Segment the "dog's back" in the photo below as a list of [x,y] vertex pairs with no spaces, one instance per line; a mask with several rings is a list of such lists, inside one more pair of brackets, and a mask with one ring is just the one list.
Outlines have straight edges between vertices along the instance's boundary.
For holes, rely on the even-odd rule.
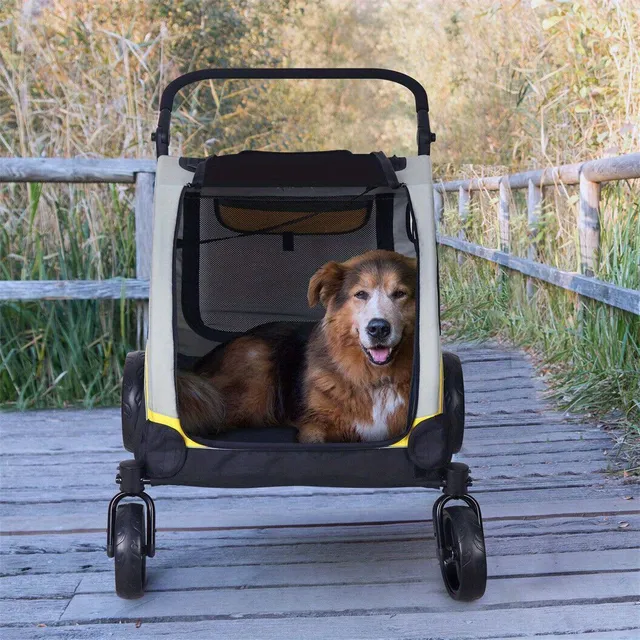
[[178,376],[178,399],[181,424],[187,434],[199,436],[213,435],[231,428],[244,427],[257,427],[294,424],[303,409],[303,382],[308,339],[317,325],[311,322],[305,323],[274,322],[256,327],[240,337],[218,346],[199,360],[190,372],[181,372]]

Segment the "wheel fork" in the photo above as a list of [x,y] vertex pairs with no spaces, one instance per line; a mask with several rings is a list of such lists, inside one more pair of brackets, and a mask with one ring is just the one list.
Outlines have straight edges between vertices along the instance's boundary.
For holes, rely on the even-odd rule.
[[434,532],[437,543],[438,556],[441,556],[444,550],[444,541],[443,510],[446,504],[453,500],[459,500],[464,502],[473,510],[477,517],[479,525],[483,531],[483,524],[480,506],[478,502],[471,496],[467,492],[468,487],[473,483],[469,475],[469,467],[462,463],[454,463],[449,464],[446,470],[446,474],[443,480],[443,495],[439,496],[433,505],[432,514],[432,520],[434,528]]
[[114,557],[115,541],[115,524],[117,507],[121,500],[127,497],[134,497],[142,499],[146,506],[146,543],[145,556],[152,558],[155,554],[155,543],[156,523],[155,506],[152,498],[145,491],[145,481],[142,477],[142,467],[134,460],[128,460],[119,463],[119,472],[116,477],[116,481],[120,486],[120,492],[113,497],[108,505],[107,528],[107,556],[110,558]]

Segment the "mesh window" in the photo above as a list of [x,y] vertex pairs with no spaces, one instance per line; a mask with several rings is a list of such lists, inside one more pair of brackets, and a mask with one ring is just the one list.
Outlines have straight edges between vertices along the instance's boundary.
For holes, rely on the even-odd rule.
[[307,302],[308,281],[319,267],[331,260],[343,261],[374,248],[393,249],[393,194],[329,197],[232,197],[203,196],[196,192],[185,191],[182,209],[183,236],[178,245],[182,259],[182,311],[189,326],[199,335],[217,342],[225,341],[256,326],[272,321],[312,321],[322,318],[323,309],[309,309]]

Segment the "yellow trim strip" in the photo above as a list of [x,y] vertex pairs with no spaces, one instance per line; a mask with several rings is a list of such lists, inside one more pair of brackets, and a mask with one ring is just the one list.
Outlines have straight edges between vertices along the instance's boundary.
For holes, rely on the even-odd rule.
[[[182,429],[179,418],[167,416],[153,411],[148,407],[148,380],[147,373],[148,369],[145,365],[145,373],[144,386],[145,400],[146,418],[153,422],[167,426],[177,431],[182,437],[185,443],[188,448],[202,448],[207,449],[211,448],[194,441],[189,438]],[[146,359],[146,349],[145,351],[145,361]]]
[[[444,407],[443,408],[444,400],[444,381],[443,360],[441,356],[440,367],[439,396],[438,409],[437,413],[427,416],[422,416],[415,419],[411,429],[415,428],[420,423],[425,420],[432,418],[443,413]],[[399,448],[408,446],[409,437],[409,433],[400,440],[385,448]]]

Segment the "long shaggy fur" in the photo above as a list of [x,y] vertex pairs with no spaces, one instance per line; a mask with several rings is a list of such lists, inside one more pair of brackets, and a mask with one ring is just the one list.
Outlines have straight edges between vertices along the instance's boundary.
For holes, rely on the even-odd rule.
[[219,390],[206,378],[196,374],[187,372],[179,372],[177,379],[178,406],[181,425],[186,434],[203,437],[224,430],[225,420],[225,403]]

